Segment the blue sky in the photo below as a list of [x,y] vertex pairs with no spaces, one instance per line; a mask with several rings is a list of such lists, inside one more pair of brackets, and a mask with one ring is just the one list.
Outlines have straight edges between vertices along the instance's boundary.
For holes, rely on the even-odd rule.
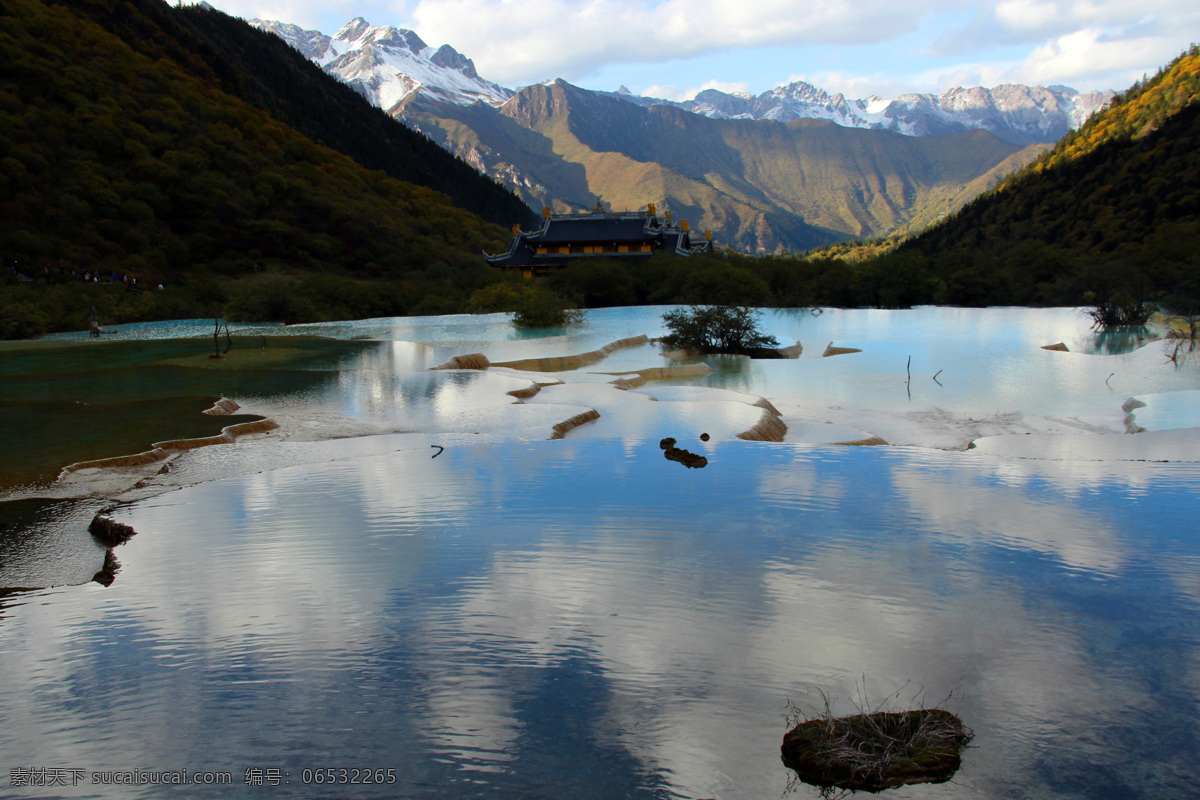
[[474,60],[481,76],[511,88],[558,77],[591,89],[614,90],[623,85],[638,93],[683,100],[703,88],[759,93],[797,79],[852,98],[891,97],[908,92],[941,92],[955,86],[994,86],[1004,83],[1069,86],[1082,91],[1126,88],[1136,79],[1169,62],[1200,36],[1200,3],[1191,0],[861,0],[445,0],[207,0],[212,5],[236,16],[280,20],[331,34],[357,15],[374,24],[411,28],[432,46],[448,44]]

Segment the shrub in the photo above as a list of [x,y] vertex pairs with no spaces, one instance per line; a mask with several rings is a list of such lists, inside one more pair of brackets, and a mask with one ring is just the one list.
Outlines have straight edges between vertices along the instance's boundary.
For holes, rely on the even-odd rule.
[[758,311],[744,306],[714,305],[675,309],[664,314],[662,318],[670,333],[662,339],[663,344],[670,349],[687,349],[710,353],[746,354],[756,349],[779,347],[779,342],[775,338],[760,332],[757,323]]
[[514,312],[513,322],[516,326],[524,328],[539,328],[560,327],[581,321],[584,313],[568,300],[540,284],[525,280],[500,282],[473,292],[464,308],[465,313]]
[[1143,327],[1157,308],[1154,304],[1135,300],[1128,292],[1116,291],[1099,300],[1093,292],[1085,293],[1085,298],[1096,302],[1086,312],[1093,321],[1093,327],[1102,330],[1118,327]]
[[0,339],[6,340],[28,338],[47,332],[49,320],[45,312],[34,303],[25,301],[11,303],[0,307]]
[[575,305],[553,292],[540,289],[527,295],[522,301],[514,315],[513,322],[517,327],[528,328],[543,328],[560,327],[581,322],[585,313],[574,306]]

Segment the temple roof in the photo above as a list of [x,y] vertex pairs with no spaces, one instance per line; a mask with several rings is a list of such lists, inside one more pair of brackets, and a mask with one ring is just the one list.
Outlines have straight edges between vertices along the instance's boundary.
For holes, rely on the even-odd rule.
[[[587,214],[545,215],[541,228],[533,231],[515,231],[508,250],[502,254],[484,256],[494,265],[509,267],[544,265],[562,265],[574,259],[601,256],[646,258],[654,251],[664,250],[685,255],[711,250],[711,240],[693,244],[685,224],[673,225],[648,211],[615,213],[595,211]],[[597,252],[590,247],[599,246],[608,248],[629,247],[638,246],[636,250],[618,251],[614,249]]]
[[661,237],[661,229],[648,227],[650,220],[644,216],[624,216],[620,217],[593,215],[580,218],[552,218],[548,220],[541,231],[530,234],[526,238],[547,244],[556,243],[580,243],[592,241],[626,242],[647,241]]

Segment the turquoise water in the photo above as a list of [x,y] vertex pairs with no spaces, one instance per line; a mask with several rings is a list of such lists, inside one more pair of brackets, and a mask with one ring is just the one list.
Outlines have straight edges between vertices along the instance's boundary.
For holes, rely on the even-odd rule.
[[[895,413],[940,409],[958,413],[1019,413],[1086,418],[1122,431],[1120,404],[1130,396],[1200,389],[1200,372],[1195,357],[1176,367],[1168,363],[1166,345],[1147,333],[1094,333],[1088,318],[1079,309],[972,309],[927,307],[908,310],[831,309],[817,315],[803,310],[764,310],[761,327],[785,343],[800,342],[805,349],[800,360],[757,361],[707,356],[713,375],[687,380],[686,385],[729,389],[764,396],[777,403],[795,401],[815,407],[863,407]],[[543,332],[516,329],[506,314],[400,318],[269,328],[234,328],[238,349],[298,336],[380,340],[376,347],[363,350],[357,363],[337,362],[342,369],[391,374],[427,369],[460,354],[482,352],[493,362],[584,353],[622,338],[644,333],[652,337],[666,334],[660,317],[667,307],[592,309],[583,325]],[[603,361],[558,377],[567,381],[588,380],[591,372],[615,372],[672,364],[654,344],[616,351]],[[1174,404],[1169,412],[1145,412],[1143,427],[1158,429],[1200,426],[1200,406]],[[128,327],[131,337],[195,335],[197,349],[212,330],[205,321],[187,321],[174,329],[159,323]],[[830,342],[864,352],[827,359],[819,358]],[[1069,353],[1047,352],[1042,345],[1066,343]],[[323,402],[345,396],[340,387],[333,387]]]
[[[805,345],[804,358],[786,361],[711,358],[712,375],[616,391],[597,373],[670,365],[652,344],[620,350],[518,405],[505,392],[533,379],[503,371],[427,371],[452,356],[481,351],[493,360],[577,354],[638,333],[657,335],[660,309],[601,309],[576,329],[520,333],[502,316],[381,320],[236,333],[230,359],[210,362],[205,337],[169,338],[202,326],[147,326],[128,341],[51,341],[0,347],[9,410],[22,408],[2,447],[12,470],[42,450],[70,458],[72,404],[87,403],[110,434],[82,443],[137,448],[222,395],[286,423],[281,435],[189,452],[118,505],[103,498],[0,501],[0,719],[0,796],[28,797],[276,796],[685,798],[818,797],[816,788],[793,785],[778,756],[789,702],[809,708],[829,693],[836,713],[852,713],[864,682],[868,702],[947,703],[977,734],[952,784],[895,789],[896,798],[1148,798],[1189,796],[1200,777],[1195,721],[1200,711],[1200,544],[1194,519],[1200,468],[1196,463],[1030,460],[909,448],[855,448],[745,442],[731,438],[762,411],[724,389],[807,410],[847,406],[893,415],[938,408],[975,416],[1004,412],[1074,416],[1121,428],[1125,398],[1142,397],[1137,423],[1158,430],[1196,426],[1197,363],[1167,363],[1156,341],[1132,351],[1093,339],[1085,318],[1070,309],[767,312],[764,328]],[[94,787],[91,774],[113,770],[229,772],[229,787]],[[88,580],[105,562],[85,527],[104,509],[139,533],[113,552],[120,564],[109,587]],[[13,769],[80,770],[79,786],[13,786]],[[325,786],[311,769],[383,770],[384,786]],[[709,461],[701,470],[665,460],[657,439],[668,434]],[[587,406],[603,415],[560,441],[543,441],[553,424]],[[829,341],[864,352],[819,359]],[[144,432],[134,420],[144,406],[160,409]],[[57,423],[33,429],[43,405]],[[247,786],[259,774],[279,785]],[[1061,340],[1070,353],[1040,349]]]

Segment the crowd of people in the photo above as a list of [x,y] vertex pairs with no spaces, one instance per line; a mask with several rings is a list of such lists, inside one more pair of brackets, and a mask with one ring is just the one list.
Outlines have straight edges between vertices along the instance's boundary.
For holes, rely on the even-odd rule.
[[[127,290],[137,292],[143,291],[137,277],[133,275],[111,271],[105,273],[100,270],[85,270],[81,272],[73,269],[68,270],[56,265],[45,265],[40,269],[47,280],[62,279],[69,274],[71,279],[89,283],[116,283],[123,284]],[[20,281],[33,281],[29,275],[21,271],[19,262],[14,261],[9,266],[8,271]],[[161,282],[157,288],[163,289]]]

